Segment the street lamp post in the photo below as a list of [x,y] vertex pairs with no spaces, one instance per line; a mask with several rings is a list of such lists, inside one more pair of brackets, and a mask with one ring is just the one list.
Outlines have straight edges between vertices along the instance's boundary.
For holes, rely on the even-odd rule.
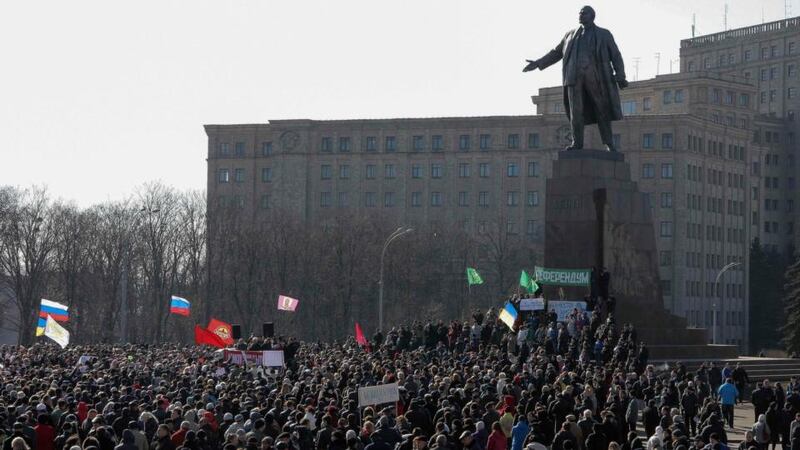
[[379,322],[378,331],[383,331],[383,290],[384,258],[390,243],[404,235],[413,231],[413,229],[411,228],[398,227],[392,234],[391,233],[384,243],[382,250],[380,262],[379,296],[379,306],[378,304]]
[[722,306],[723,300],[723,291],[719,285],[720,280],[724,273],[730,269],[741,264],[737,262],[731,262],[724,266],[718,273],[715,280],[715,284],[716,288],[719,292],[719,305],[713,305],[712,316],[713,323],[712,340],[712,344],[717,344],[717,309]]

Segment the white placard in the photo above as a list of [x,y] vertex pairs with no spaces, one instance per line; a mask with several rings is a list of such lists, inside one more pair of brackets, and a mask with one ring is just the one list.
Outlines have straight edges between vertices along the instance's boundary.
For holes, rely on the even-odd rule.
[[358,391],[359,407],[379,405],[386,403],[393,403],[399,401],[399,391],[397,383],[392,383],[388,384],[359,388]]
[[270,367],[284,367],[284,354],[283,350],[273,350],[271,351],[263,351],[263,366]]
[[531,311],[544,310],[544,298],[535,298],[533,299],[521,299],[520,302],[520,308],[519,306],[520,311]]

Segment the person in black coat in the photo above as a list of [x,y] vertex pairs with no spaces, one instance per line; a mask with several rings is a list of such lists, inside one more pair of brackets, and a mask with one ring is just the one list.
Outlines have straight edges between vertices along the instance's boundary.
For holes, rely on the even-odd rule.
[[769,440],[773,450],[775,450],[776,446],[780,442],[780,438],[783,433],[783,422],[782,411],[778,409],[778,405],[777,402],[772,402],[769,406],[765,414],[768,427],[770,431]]
[[649,400],[647,407],[643,411],[642,419],[645,430],[645,436],[652,436],[655,432],[656,427],[659,425],[660,418],[659,413],[654,400]]
[[743,402],[744,394],[746,386],[750,383],[750,380],[746,370],[737,363],[732,373],[732,378],[737,389],[739,393],[738,400],[737,398],[738,403]]
[[697,427],[694,419],[697,416],[699,401],[698,397],[693,386],[687,388],[684,392],[681,398],[681,410],[687,426],[690,435],[694,436],[697,432]]
[[555,436],[551,446],[551,450],[566,450],[565,444],[568,442],[572,443],[571,448],[575,449],[579,447],[577,447],[576,437],[569,431],[569,424],[566,422],[564,422],[559,432]]
[[585,450],[608,450],[608,441],[603,433],[599,424],[595,424],[593,427],[592,433],[586,438],[584,446]]

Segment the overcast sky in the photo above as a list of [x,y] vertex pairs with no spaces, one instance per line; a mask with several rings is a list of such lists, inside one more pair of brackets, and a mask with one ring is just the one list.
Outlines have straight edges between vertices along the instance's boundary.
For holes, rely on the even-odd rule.
[[[567,30],[575,27],[582,1],[395,0],[171,1],[70,1],[4,2],[0,8],[0,47],[3,60],[0,81],[0,185],[47,185],[54,196],[76,201],[80,206],[124,198],[143,182],[161,180],[180,189],[204,189],[206,177],[206,138],[202,124],[256,123],[289,118],[327,119],[532,114],[529,96],[540,88],[560,83],[558,65],[544,72],[520,73],[525,58],[538,58],[555,45]],[[612,31],[623,55],[630,81],[634,79],[634,57],[640,57],[639,80],[655,76],[655,52],[661,52],[660,72],[669,72],[670,60],[677,60],[680,39],[690,37],[692,14],[696,13],[698,35],[723,31],[724,0],[596,0],[597,24]],[[729,0],[728,28],[759,23],[784,18],[784,0]],[[796,15],[800,15],[800,0],[793,0]]]

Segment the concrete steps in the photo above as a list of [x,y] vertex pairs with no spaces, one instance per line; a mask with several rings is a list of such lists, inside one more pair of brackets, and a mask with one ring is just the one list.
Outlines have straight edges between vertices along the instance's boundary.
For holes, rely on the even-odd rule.
[[[651,360],[666,361],[685,361],[705,357],[711,360],[717,360],[732,359],[738,357],[738,346],[728,345],[718,345],[690,344],[688,345],[648,345]],[[699,362],[696,367],[699,367]]]
[[[702,359],[687,359],[682,361],[688,372],[693,372],[697,370],[703,362],[709,362],[713,361],[718,367],[723,367],[728,362],[733,369],[737,363],[746,370],[753,384],[766,378],[773,382],[777,381],[782,382],[787,382],[792,377],[800,377],[800,359],[780,358],[763,358],[742,357],[738,358],[728,358],[718,359],[714,358]],[[655,358],[651,358],[654,364],[668,363],[671,368],[678,359],[670,359],[670,360]]]

